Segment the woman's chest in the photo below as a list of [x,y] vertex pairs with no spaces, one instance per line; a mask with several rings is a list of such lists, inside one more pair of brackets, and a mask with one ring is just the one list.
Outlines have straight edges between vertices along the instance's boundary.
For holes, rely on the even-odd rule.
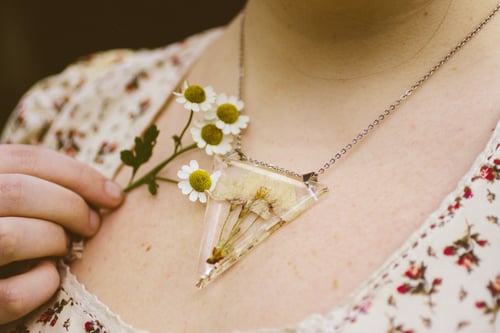
[[[199,277],[198,256],[203,232],[204,205],[190,202],[174,184],[162,183],[158,195],[152,198],[145,188],[133,191],[120,209],[107,215],[99,234],[87,244],[84,259],[74,264],[73,270],[81,281],[106,304],[133,325],[154,331],[167,327],[175,331],[197,332],[284,326],[298,321],[312,313],[324,313],[343,300],[392,255],[438,206],[444,197],[451,191],[464,172],[449,166],[463,157],[459,155],[449,154],[440,159],[412,162],[414,155],[421,156],[417,146],[411,155],[394,145],[391,152],[385,152],[387,159],[374,159],[377,151],[381,152],[381,146],[374,145],[372,154],[357,154],[334,170],[335,177],[325,177],[331,190],[289,225],[281,229],[249,253],[238,263],[202,291],[194,287]],[[192,152],[185,159],[197,158],[202,165],[209,166],[212,161],[198,152]],[[442,251],[448,239],[436,245],[434,251]],[[172,170],[178,170],[180,163],[172,166]],[[460,167],[466,170],[470,163],[465,163]],[[277,153],[274,157],[285,159]]]
[[[199,277],[198,258],[201,240],[203,236],[204,205],[190,202],[174,184],[161,183],[158,195],[152,198],[145,188],[134,190],[120,209],[106,215],[101,231],[87,244],[84,259],[73,264],[73,270],[81,281],[107,305],[129,323],[153,331],[161,331],[167,328],[173,331],[199,332],[286,326],[299,321],[310,313],[326,313],[341,302],[372,275],[392,254],[405,262],[394,268],[403,271],[388,276],[398,281],[386,298],[378,301],[380,311],[392,309],[391,296],[409,295],[398,288],[422,287],[414,294],[435,297],[432,286],[434,279],[451,279],[462,251],[454,257],[444,254],[444,250],[468,234],[469,217],[461,217],[454,230],[445,237],[437,236],[410,261],[399,252],[414,244],[407,239],[439,207],[428,226],[442,223],[441,217],[454,218],[454,212],[471,196],[470,187],[457,184],[484,147],[499,116],[498,109],[481,102],[480,94],[456,99],[447,105],[440,104],[442,94],[427,90],[415,104],[399,113],[319,179],[329,187],[329,192],[290,224],[279,230],[206,288],[199,291],[195,286]],[[358,128],[344,128],[337,138],[326,120],[314,128],[300,121],[293,123],[293,112],[282,127],[279,120],[250,104],[253,118],[249,130],[245,132],[243,149],[252,157],[300,171],[321,166],[332,154],[331,141],[346,142]],[[161,153],[172,149],[172,135],[178,134],[172,124],[183,124],[187,115],[169,107],[157,121],[162,130],[153,159],[159,162]],[[175,178],[178,169],[192,159],[197,159],[203,168],[210,170],[213,161],[201,152],[190,152],[159,175]],[[448,262],[444,273],[418,273],[426,270],[429,260],[439,267],[441,260]],[[490,203],[484,188],[474,199],[494,205],[495,201]],[[117,179],[123,184],[127,182],[128,170],[122,169]],[[470,217],[475,219],[478,212],[483,212],[480,204],[471,210]],[[481,117],[473,117],[469,111],[474,102]],[[360,100],[359,107],[369,107]],[[454,191],[452,198],[442,199]],[[417,277],[406,281],[409,275]],[[482,234],[476,239],[483,240]]]

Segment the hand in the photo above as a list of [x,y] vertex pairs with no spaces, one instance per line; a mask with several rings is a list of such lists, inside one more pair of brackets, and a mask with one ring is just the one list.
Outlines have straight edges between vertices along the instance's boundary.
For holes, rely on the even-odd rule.
[[58,288],[60,281],[59,275],[53,258],[67,254],[70,242],[65,230],[87,237],[94,235],[99,227],[100,219],[96,209],[117,207],[122,201],[122,192],[119,187],[91,168],[65,155],[41,147],[22,145],[0,145],[0,324],[10,322],[27,314],[48,300]]

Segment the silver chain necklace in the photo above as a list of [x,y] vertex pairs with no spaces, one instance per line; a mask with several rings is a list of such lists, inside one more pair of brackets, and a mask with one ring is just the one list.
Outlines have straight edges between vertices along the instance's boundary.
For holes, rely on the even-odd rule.
[[[257,166],[263,167],[290,176],[300,178],[307,184],[312,179],[316,180],[318,176],[322,174],[331,167],[357,144],[376,128],[390,115],[411,95],[420,87],[439,69],[470,41],[494,16],[500,9],[500,2],[489,14],[485,19],[481,22],[467,35],[459,42],[442,58],[428,71],[396,100],[391,104],[380,114],[373,120],[347,144],[337,152],[317,170],[309,173],[303,174],[266,162],[252,158],[244,154],[241,149],[242,143],[242,137],[240,133],[236,139],[235,150],[240,156],[241,159],[249,162]],[[245,60],[245,12],[243,12],[240,24],[239,51],[238,92],[239,98],[242,99],[245,74],[244,70]]]
[[[420,79],[413,85],[346,145],[336,153],[318,170],[305,174],[301,174],[279,166],[248,157],[241,150],[242,137],[238,134],[234,150],[222,160],[216,159],[215,168],[220,174],[217,184],[211,192],[205,214],[204,235],[200,255],[200,278],[197,284],[200,289],[221,274],[275,232],[295,219],[303,212],[316,203],[320,197],[328,191],[328,186],[317,182],[317,178],[327,170],[370,133],[403,102],[485,26],[500,9],[500,3],[483,21],[452,49]],[[244,74],[244,15],[241,21],[239,67],[239,97],[242,97]]]

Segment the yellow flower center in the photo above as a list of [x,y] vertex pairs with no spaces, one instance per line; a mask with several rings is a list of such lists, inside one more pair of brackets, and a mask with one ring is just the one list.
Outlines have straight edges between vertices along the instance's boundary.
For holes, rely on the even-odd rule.
[[205,102],[206,96],[205,92],[203,88],[197,85],[190,85],[184,92],[184,96],[189,102],[196,103],[201,103]]
[[207,144],[212,145],[217,145],[221,143],[223,138],[223,132],[213,124],[208,124],[203,127],[201,131],[201,136],[202,138]]
[[265,199],[267,196],[269,192],[269,189],[267,187],[263,186],[259,187],[255,195],[255,199]]
[[229,103],[225,103],[220,105],[217,109],[217,115],[220,120],[227,124],[231,124],[235,123],[238,119],[239,115],[239,113],[237,109],[233,104]]
[[203,192],[206,190],[210,189],[212,182],[209,174],[205,171],[201,169],[200,169],[191,173],[189,177],[189,182],[191,186],[195,191],[199,192]]

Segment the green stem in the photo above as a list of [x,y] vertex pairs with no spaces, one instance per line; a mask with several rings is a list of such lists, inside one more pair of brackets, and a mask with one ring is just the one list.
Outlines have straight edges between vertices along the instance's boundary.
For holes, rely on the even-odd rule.
[[177,150],[169,157],[165,160],[159,164],[146,174],[123,189],[124,192],[128,192],[140,186],[140,185],[149,183],[150,180],[156,178],[156,174],[160,172],[165,166],[178,156],[186,152],[197,148],[197,144],[194,143],[178,151]]
[[136,173],[138,169],[137,167],[134,167],[133,170],[131,177],[129,181],[128,186],[129,186],[133,183]]
[[179,137],[178,136],[178,140],[175,144],[174,154],[175,152],[176,154],[178,150],[181,145],[182,139],[185,133],[190,125],[192,121],[194,112],[191,109],[190,114],[188,121],[182,131]]
[[155,179],[161,181],[167,182],[175,184],[177,184],[180,182],[178,181],[173,179],[162,177],[157,176]]

